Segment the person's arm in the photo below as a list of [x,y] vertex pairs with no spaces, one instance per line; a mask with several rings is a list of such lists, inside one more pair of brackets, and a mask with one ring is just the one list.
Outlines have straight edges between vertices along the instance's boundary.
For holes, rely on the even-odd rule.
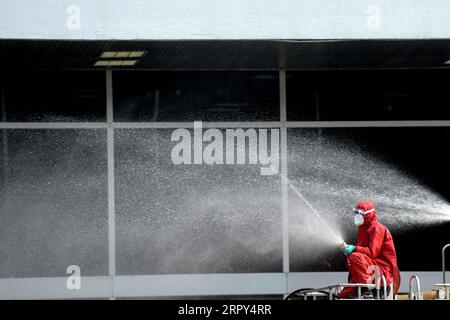
[[369,234],[370,239],[369,240],[369,245],[366,247],[357,245],[355,251],[358,252],[365,254],[371,258],[375,259],[376,258],[380,255],[382,245],[385,234],[385,229],[383,228],[373,228]]

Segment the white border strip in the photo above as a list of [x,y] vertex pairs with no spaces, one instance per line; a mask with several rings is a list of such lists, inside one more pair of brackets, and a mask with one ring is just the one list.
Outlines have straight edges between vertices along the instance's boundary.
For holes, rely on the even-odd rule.
[[[280,69],[279,76],[280,109],[280,120],[281,124],[280,133],[280,158],[281,162],[280,171],[281,175],[287,178],[288,174],[287,167],[287,140],[286,117],[286,72]],[[290,268],[289,255],[289,233],[288,210],[288,191],[286,179],[281,179],[281,202],[282,206],[281,210],[282,214],[282,237],[283,259],[283,272],[288,273]]]
[[[125,129],[164,129],[187,128],[193,128],[193,122],[69,122],[0,122],[0,129],[102,129],[106,128]],[[383,127],[450,127],[450,120],[440,120],[408,121],[403,121],[286,121],[284,125],[288,128],[360,128]],[[248,122],[202,122],[202,127],[207,128],[274,128],[283,126],[282,121],[250,121]]]
[[[208,5],[213,1],[177,0],[154,1],[128,0],[125,5],[122,1],[89,0],[65,1],[43,0],[31,0],[27,1],[0,1],[0,38],[11,39],[54,39],[105,40],[188,40],[199,39],[203,40],[248,39],[262,40],[279,39],[283,40],[296,39],[320,40],[349,39],[433,39],[450,37],[448,0],[411,0],[397,1],[375,0],[348,0],[344,1],[328,0],[301,1],[295,0],[271,1],[253,1],[231,0],[213,5]],[[74,7],[68,5],[75,3]]]
[[[91,298],[109,298],[113,296],[121,298],[134,297],[160,297],[224,295],[285,295],[301,288],[316,288],[346,282],[347,272],[297,272],[295,273],[241,273],[219,274],[194,274],[160,275],[115,276],[113,286],[110,277],[106,276],[88,277],[81,277],[81,289],[67,290],[65,277],[0,279],[0,299],[68,299]],[[426,272],[418,271],[416,272],[401,272],[402,280],[399,292],[408,292],[409,277],[414,274],[419,277],[422,290],[433,290],[434,283],[442,283],[442,272]]]
[[288,128],[352,128],[389,127],[446,127],[450,126],[450,120],[404,120],[400,121],[291,121],[285,123]]
[[0,122],[0,129],[102,129],[107,128],[107,122],[4,122]]
[[112,288],[111,295],[112,299],[114,296],[114,278],[116,274],[116,257],[115,253],[116,249],[115,241],[116,239],[115,228],[115,177],[114,142],[114,130],[112,126],[113,120],[113,93],[112,74],[111,70],[106,70],[106,97],[107,121],[109,126],[107,129],[107,154],[108,200],[108,254],[109,260],[108,269],[108,273],[111,278],[111,284]]
[[241,274],[237,273],[235,274],[219,274],[163,275],[131,276],[117,276],[115,279],[115,293],[117,297],[134,297],[157,296],[183,296],[216,295],[254,295],[283,294],[286,288],[285,277],[284,273],[257,273]]
[[[193,122],[129,122],[114,122],[114,128],[122,129],[145,128],[154,128],[158,129],[171,128],[193,128]],[[202,127],[205,128],[272,128],[281,126],[279,121],[250,121],[248,122],[202,122]]]
[[29,278],[7,279],[0,279],[0,300],[27,299],[69,299],[92,298],[106,298],[110,296],[112,291],[111,286],[111,282],[109,277],[103,276],[105,277],[81,277],[81,288],[71,290],[66,288],[66,278],[61,277],[59,278],[54,277],[44,278]]

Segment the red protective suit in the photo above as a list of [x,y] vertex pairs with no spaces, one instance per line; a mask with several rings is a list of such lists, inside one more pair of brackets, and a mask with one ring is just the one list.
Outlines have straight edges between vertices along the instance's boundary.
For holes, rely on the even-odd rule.
[[[397,262],[396,253],[392,236],[387,228],[376,220],[377,213],[373,211],[364,215],[364,223],[358,227],[356,250],[347,257],[347,265],[349,272],[349,283],[374,283],[374,278],[375,266],[379,267],[380,275],[385,275],[388,285],[394,280],[394,295],[397,291],[400,284],[400,275],[397,266]],[[369,201],[359,202],[356,208],[361,209],[365,212],[374,209],[374,204]],[[343,289],[340,295],[341,298],[356,295],[356,288],[347,287]]]

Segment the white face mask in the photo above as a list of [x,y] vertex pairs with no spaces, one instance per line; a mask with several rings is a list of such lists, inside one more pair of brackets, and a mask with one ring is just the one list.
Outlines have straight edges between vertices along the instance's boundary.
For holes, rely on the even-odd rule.
[[354,217],[354,222],[356,226],[359,226],[363,224],[364,222],[364,218],[362,214],[355,214]]
[[375,211],[375,209],[372,209],[364,212],[362,209],[356,209],[356,207],[353,211],[355,215],[354,216],[354,222],[356,226],[360,226],[360,225],[364,224],[364,215],[371,212]]

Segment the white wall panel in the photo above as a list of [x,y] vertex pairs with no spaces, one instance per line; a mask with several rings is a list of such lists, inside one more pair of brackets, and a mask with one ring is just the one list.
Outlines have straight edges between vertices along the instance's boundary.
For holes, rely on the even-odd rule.
[[0,38],[61,39],[349,39],[446,38],[450,37],[450,0],[444,0],[285,0],[281,1],[269,0],[146,0],[74,0],[69,1],[39,0],[22,1],[0,0]]

